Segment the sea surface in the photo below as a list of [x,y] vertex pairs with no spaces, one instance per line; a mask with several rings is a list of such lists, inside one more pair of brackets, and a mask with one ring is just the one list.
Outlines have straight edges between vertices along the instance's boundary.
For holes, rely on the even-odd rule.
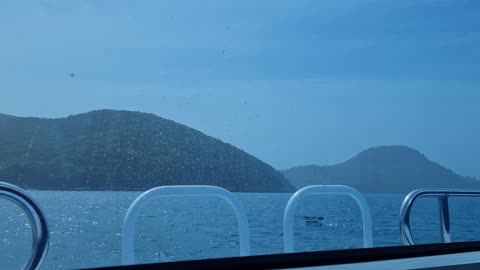
[[[50,232],[50,244],[48,254],[42,269],[66,269],[121,265],[121,234],[123,219],[129,206],[140,193],[136,192],[49,191],[30,191],[47,215]],[[145,206],[136,224],[135,263],[163,262],[207,258],[239,256],[238,230],[235,215],[227,203],[218,198],[204,197],[160,198]],[[298,207],[295,222],[295,251],[311,251],[357,248],[363,247],[361,214],[354,200],[346,196],[308,196]],[[245,208],[249,219],[252,254],[274,254],[283,252],[283,238],[282,225],[284,209],[291,194],[235,193]],[[0,200],[0,269],[18,269],[27,261],[31,247],[31,229],[28,220],[18,207],[7,201]],[[372,213],[374,246],[390,246],[402,244],[399,229],[399,211],[403,195],[365,195]],[[464,198],[450,199],[453,241],[480,240],[480,200]],[[412,230],[417,243],[435,243],[440,241],[438,210],[438,202],[434,199],[421,199],[412,211]]]

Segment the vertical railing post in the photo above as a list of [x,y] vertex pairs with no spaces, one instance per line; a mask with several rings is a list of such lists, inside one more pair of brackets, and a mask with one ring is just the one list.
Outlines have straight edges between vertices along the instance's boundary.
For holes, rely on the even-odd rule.
[[5,198],[19,206],[25,213],[31,223],[32,233],[32,253],[27,263],[23,266],[22,270],[35,270],[40,268],[48,251],[49,235],[47,223],[45,216],[36,202],[22,189],[14,185],[0,181],[0,197]]
[[229,191],[220,187],[205,185],[181,185],[177,186],[164,186],[153,188],[139,195],[130,206],[125,217],[122,232],[122,261],[123,265],[134,264],[134,231],[136,218],[138,217],[141,208],[152,199],[160,197],[205,196],[212,196],[221,198],[227,202],[232,207],[237,218],[239,233],[239,240],[240,256],[246,256],[250,255],[250,243],[248,219],[245,210],[239,200]]
[[401,236],[405,245],[416,245],[412,235],[410,225],[410,220],[411,210],[414,204],[419,198],[432,197],[438,199],[439,211],[439,218],[441,238],[443,243],[451,243],[451,231],[450,222],[449,201],[449,197],[480,197],[480,190],[470,189],[448,189],[439,188],[435,189],[418,189],[411,192],[405,197],[400,210],[400,224]]
[[359,206],[362,217],[364,247],[368,248],[373,246],[373,235],[371,215],[368,205],[364,197],[356,190],[348,186],[340,185],[313,185],[302,188],[292,195],[286,207],[284,215],[284,253],[294,252],[294,214],[299,202],[303,198],[309,195],[324,195],[328,194],[341,195],[347,195],[353,198]]
[[442,241],[444,243],[450,243],[451,241],[450,228],[450,221],[449,206],[448,197],[446,194],[445,196],[441,196],[438,198],[439,206],[440,229]]

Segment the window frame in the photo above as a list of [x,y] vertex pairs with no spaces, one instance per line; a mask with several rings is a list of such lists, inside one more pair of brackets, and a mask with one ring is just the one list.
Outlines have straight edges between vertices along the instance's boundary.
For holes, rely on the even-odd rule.
[[[337,265],[381,261],[424,257],[480,251],[480,241],[473,241],[471,242],[466,242],[431,244],[426,244],[410,246],[400,246],[386,247],[366,248],[343,250],[335,250],[267,255],[226,258],[197,260],[173,262],[129,265],[125,266],[117,266],[97,268],[87,268],[90,269],[118,270],[131,269],[146,269],[144,270],[157,269],[167,270],[176,269],[192,270],[205,269],[219,270],[230,269],[238,270],[249,269],[281,269]],[[473,269],[480,269],[480,257],[478,263],[472,264]]]

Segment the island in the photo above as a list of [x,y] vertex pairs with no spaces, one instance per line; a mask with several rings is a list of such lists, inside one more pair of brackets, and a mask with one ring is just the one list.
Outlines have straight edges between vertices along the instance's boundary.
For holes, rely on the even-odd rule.
[[181,124],[150,114],[138,112],[111,110],[99,110],[57,119],[22,117],[0,114],[0,181],[12,183],[24,188],[44,190],[110,190],[143,191],[153,187],[165,185],[216,185],[234,192],[291,192],[295,190],[288,180],[279,172],[264,162],[240,149]]
[[329,166],[310,165],[293,167],[282,171],[296,188],[300,188],[309,185],[348,185],[364,193],[370,193],[405,194],[415,189],[424,188],[461,188],[476,189],[480,188],[480,181],[474,178],[461,176],[446,168],[428,159],[425,155],[414,149],[406,146],[383,146],[373,147],[363,151],[354,157],[340,164]]

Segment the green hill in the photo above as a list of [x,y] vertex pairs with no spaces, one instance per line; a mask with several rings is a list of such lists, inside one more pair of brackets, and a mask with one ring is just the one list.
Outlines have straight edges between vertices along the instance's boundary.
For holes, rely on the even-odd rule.
[[268,165],[243,151],[188,127],[150,114],[125,111],[101,110],[57,119],[46,119],[17,117],[0,114],[0,180],[19,185],[25,188],[40,189],[72,190],[142,190],[161,185],[206,184],[220,186],[236,192],[279,192],[292,191],[293,188],[283,175]]
[[330,166],[320,166],[314,165],[294,167],[290,169],[283,171],[284,174],[296,188],[317,184],[325,185],[336,184],[348,185],[366,193],[407,193],[415,189],[422,188],[480,188],[480,182],[473,178],[465,177],[461,176],[442,166],[428,159],[422,154],[416,150],[405,146],[382,146],[368,149],[360,153],[355,157],[341,164]]

